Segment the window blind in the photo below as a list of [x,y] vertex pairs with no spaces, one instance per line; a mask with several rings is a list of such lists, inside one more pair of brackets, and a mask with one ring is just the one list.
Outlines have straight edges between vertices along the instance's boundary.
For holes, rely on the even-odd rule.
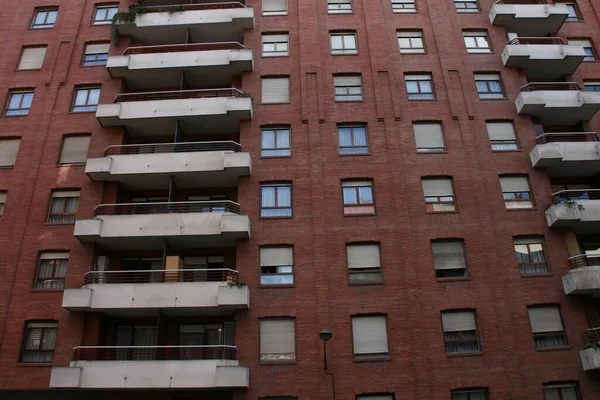
[[409,81],[414,80],[431,80],[431,75],[427,74],[423,75],[414,75],[410,74],[412,75],[405,75],[405,80]]
[[260,343],[261,359],[266,360],[289,359],[295,359],[295,323],[294,319],[264,319],[260,321]]
[[[6,201],[7,196],[7,192],[0,192],[0,204],[4,204]],[[0,211],[1,213],[1,209]]]
[[499,81],[500,79],[499,75],[497,74],[475,74],[474,76],[476,81]]
[[44,60],[47,48],[48,47],[32,47],[24,48],[21,57],[18,67],[18,70],[33,70],[41,68]]
[[85,52],[86,55],[91,54],[102,54],[107,53],[109,52],[110,44],[108,43],[103,43],[101,44],[90,44],[86,45]]
[[432,248],[434,259],[434,263],[435,269],[460,269],[465,268],[465,259],[464,255],[463,242],[458,240],[454,241],[448,241],[432,242]]
[[515,238],[514,240],[514,244],[517,245],[536,244],[540,244],[544,241],[541,238],[537,237],[523,237],[519,238]]
[[393,400],[393,396],[391,395],[386,394],[384,395],[362,395],[357,397],[357,400]]
[[475,317],[473,311],[450,311],[446,312],[442,312],[442,318],[443,328],[444,332],[469,331],[472,330],[476,330]]
[[40,254],[40,258],[41,260],[48,259],[68,259],[69,257],[69,253],[67,252],[45,252]]
[[453,194],[452,181],[451,179],[422,179],[422,184],[425,197],[426,196],[447,196]]
[[361,84],[361,76],[357,75],[346,75],[344,76],[334,76],[334,86],[360,86]]
[[262,78],[262,103],[289,103],[290,99],[289,77],[282,78]]
[[28,329],[29,328],[56,328],[58,327],[58,323],[56,322],[31,322],[27,324]]
[[289,35],[285,34],[268,34],[262,36],[262,43],[263,43],[283,42],[287,43],[288,41]]
[[90,141],[90,136],[68,136],[64,138],[62,151],[59,163],[81,163],[86,161],[87,157],[88,149]]
[[526,177],[500,177],[500,181],[502,192],[506,193],[507,192],[529,192],[529,187],[528,182]]
[[502,141],[507,140],[515,140],[514,125],[510,122],[487,122],[486,124],[489,140],[498,140]]
[[342,183],[342,187],[371,187],[372,185],[372,181],[343,181]]
[[55,191],[52,193],[52,197],[55,198],[74,197],[79,197],[80,195],[80,191],[78,190],[75,190],[71,191]]
[[441,124],[437,123],[419,123],[413,125],[413,130],[416,144],[417,148],[444,148],[445,146],[443,137],[442,128]]
[[260,266],[280,266],[293,265],[293,247],[271,247],[269,248],[260,248]]
[[568,44],[571,45],[578,45],[586,47],[592,47],[591,42],[588,40],[568,40]]
[[545,307],[529,307],[528,310],[531,327],[533,333],[556,332],[563,331],[563,329],[559,307],[557,306],[549,306]]
[[350,244],[346,246],[348,261],[348,268],[359,268],[380,267],[381,263],[380,258],[380,250],[378,244]]
[[264,14],[279,13],[286,13],[288,7],[287,0],[262,0],[262,9]]
[[20,145],[21,139],[0,139],[0,166],[12,166],[15,164],[18,152]]
[[388,353],[388,343],[387,336],[386,317],[382,315],[382,316],[359,316],[352,317],[352,323],[354,350],[354,354],[377,354]]

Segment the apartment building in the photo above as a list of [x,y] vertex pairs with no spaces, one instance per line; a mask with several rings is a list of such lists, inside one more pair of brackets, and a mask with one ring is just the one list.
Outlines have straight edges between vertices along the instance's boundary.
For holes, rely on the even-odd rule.
[[3,100],[0,135],[0,398],[16,400],[148,400],[439,400],[600,400],[600,136],[600,4],[595,0],[548,2],[541,0],[135,0],[3,0],[0,16],[0,96]]

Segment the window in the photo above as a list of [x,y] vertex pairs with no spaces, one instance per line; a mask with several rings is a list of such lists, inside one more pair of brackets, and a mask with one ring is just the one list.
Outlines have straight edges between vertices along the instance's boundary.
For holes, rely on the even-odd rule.
[[358,53],[357,46],[356,33],[350,32],[346,33],[330,33],[331,55],[341,55],[356,54]]
[[578,9],[575,3],[564,3],[568,10],[568,16],[566,20],[566,22],[570,22],[579,21],[581,20],[578,10]]
[[292,189],[291,184],[266,184],[261,186],[261,217],[292,217],[292,192],[291,194]]
[[361,76],[359,75],[338,75],[333,77],[334,81],[335,99],[337,101],[362,101],[363,99]]
[[355,357],[368,357],[385,356],[389,355],[387,332],[387,324],[385,315],[373,315],[371,316],[352,316],[352,328],[354,353]]
[[90,141],[91,136],[64,136],[62,146],[59,162],[61,164],[66,164],[85,163],[87,158],[88,149]]
[[295,319],[289,318],[273,319],[269,318],[260,320],[260,361],[288,361],[296,359],[295,346]]
[[422,184],[426,206],[426,211],[431,212],[441,212],[456,211],[455,198],[453,192],[452,178],[422,178]]
[[576,382],[563,382],[559,383],[558,382],[554,383],[543,384],[545,400],[578,400],[580,399]]
[[486,31],[463,31],[463,39],[468,53],[472,54],[477,53],[491,53],[491,48],[489,43],[488,36]]
[[262,16],[266,16],[287,15],[288,11],[288,0],[262,0]]
[[475,312],[471,310],[463,310],[459,311],[442,311],[442,323],[443,327],[446,352],[450,354],[463,353],[479,352],[480,350],[475,319]]
[[528,311],[531,327],[536,348],[560,347],[568,344],[566,335],[563,328],[562,319],[559,306],[555,305],[549,305],[547,306],[532,306],[528,307]]
[[352,0],[328,0],[327,5],[328,3],[328,14],[339,14],[352,13],[353,11],[352,4]]
[[394,400],[394,396],[391,394],[363,394],[365,395],[360,395],[356,396],[356,400]]
[[101,89],[99,88],[77,88],[71,112],[91,112],[96,111],[99,100]]
[[261,143],[261,157],[286,157],[291,155],[290,140],[290,128],[264,128],[260,131],[262,136]]
[[428,153],[435,152],[442,152],[446,151],[443,135],[441,123],[423,123],[419,122],[417,123],[413,123],[413,130],[417,151],[418,152]]
[[45,56],[47,48],[46,46],[40,46],[38,47],[24,47],[22,51],[21,57],[18,65],[16,70],[34,70],[41,69]]
[[338,126],[339,154],[346,155],[350,155],[369,154],[369,149],[367,135],[367,126]]
[[344,211],[344,215],[371,214],[375,213],[375,209],[373,195],[373,182],[369,180],[365,180],[363,181],[343,181],[342,186]]
[[539,237],[523,237],[519,238],[514,238],[514,250],[519,266],[521,275],[528,275],[549,273],[550,271],[545,255],[543,241],[543,239]]
[[108,5],[106,6],[96,6],[93,21],[93,25],[100,25],[111,24],[113,17],[118,11],[118,5]]
[[0,167],[11,167],[15,164],[18,153],[20,146],[21,138],[2,138],[0,141]]
[[54,8],[50,9],[39,9],[35,11],[34,19],[33,20],[31,26],[32,29],[41,29],[50,28],[54,27],[58,14],[58,8]]
[[488,392],[487,388],[478,388],[476,389],[458,389],[452,391],[452,400],[488,400]]
[[5,191],[0,191],[0,216],[2,216],[4,212],[5,202],[6,204],[7,192]]
[[585,91],[594,92],[600,92],[600,81],[587,81],[585,82],[584,83],[584,87]]
[[453,239],[451,240],[433,240],[431,243],[434,261],[434,266],[436,274],[436,278],[451,278],[464,277],[468,276],[464,252],[464,241],[460,239]]
[[475,74],[475,80],[478,94],[480,99],[504,99],[505,97],[501,83],[499,74]]
[[22,91],[14,90],[9,93],[9,98],[7,106],[5,111],[5,115],[11,116],[16,115],[28,115],[31,107],[34,96],[34,91]]
[[48,223],[75,223],[76,214],[78,207],[80,192],[79,190],[61,191],[52,191],[52,197],[50,210],[48,218]]
[[392,7],[392,11],[395,13],[414,13],[418,10],[416,10],[416,5],[415,0],[391,0]]
[[290,103],[290,77],[262,77],[262,103],[265,104]]
[[101,66],[106,65],[107,60],[109,51],[110,45],[109,43],[98,43],[94,44],[86,44],[84,53],[84,57],[82,61],[82,66]]
[[358,282],[378,282],[382,281],[380,254],[380,246],[376,243],[366,243],[362,244],[347,244],[346,249],[349,272],[349,282],[355,283]]
[[408,95],[408,100],[424,100],[435,99],[432,78],[431,74],[415,75],[405,74],[406,87]]
[[533,208],[533,201],[530,190],[527,177],[523,176],[501,176],[500,179],[501,188],[503,193],[503,197],[506,209],[518,209]]
[[34,286],[37,289],[63,289],[66,273],[68,261],[69,253],[63,252],[44,252],[40,254],[36,278]]
[[261,280],[260,281],[261,285],[290,285],[294,283],[293,268],[293,246],[278,246],[276,247],[260,247]]
[[518,150],[518,145],[515,134],[514,127],[512,122],[492,121],[486,121],[486,127],[492,150],[497,151],[505,151]]
[[401,54],[424,54],[425,50],[423,36],[423,31],[397,31],[397,35],[399,48]]
[[477,0],[454,0],[454,3],[456,11],[460,13],[475,12],[479,12],[479,10]]
[[281,34],[262,34],[262,56],[266,57],[289,56],[289,36],[286,32]]
[[40,322],[32,321],[27,323],[23,348],[20,361],[24,363],[48,363],[52,362],[56,342],[58,327],[58,322]]
[[573,40],[569,39],[568,42],[569,45],[578,45],[583,46],[586,55],[583,61],[594,61],[597,59],[595,50],[592,43],[590,39],[584,40]]

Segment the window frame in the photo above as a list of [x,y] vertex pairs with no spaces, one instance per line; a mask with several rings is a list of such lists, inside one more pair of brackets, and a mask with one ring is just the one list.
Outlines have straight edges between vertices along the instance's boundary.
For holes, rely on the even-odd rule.
[[[12,116],[10,117],[19,116],[26,116],[30,114],[34,99],[35,99],[35,90],[32,88],[18,88],[13,89],[9,89],[5,107],[4,109],[3,116]],[[12,97],[15,95],[23,95],[19,102],[20,108],[9,108],[12,101]],[[31,94],[31,100],[30,105],[27,109],[22,107],[25,96]]]
[[[289,32],[265,32],[261,34],[261,57],[269,58],[284,57],[289,57],[290,53],[290,49]],[[287,36],[287,40],[285,42],[281,41],[272,41],[265,42],[264,39],[270,36]],[[265,44],[273,44],[275,50],[271,51],[265,51]],[[277,46],[285,43],[286,50],[277,50]]]
[[[91,133],[74,133],[72,134],[64,134],[62,138],[61,145],[59,150],[57,162],[57,166],[78,165],[84,165],[87,161],[88,156],[89,152],[89,147],[91,143]],[[86,154],[85,160],[78,162],[66,163],[62,163],[61,160],[63,154],[65,142],[68,138],[72,138],[75,137],[89,137],[90,139],[88,146],[88,150]]]
[[[529,175],[517,174],[506,174],[502,175],[499,175],[499,180],[503,201],[505,205],[505,209],[509,211],[516,211],[531,210],[536,208],[536,203],[533,195],[533,191],[530,182]],[[528,192],[504,192],[502,188],[501,178],[510,178],[517,178],[515,177],[525,178],[527,182],[529,190]],[[529,207],[506,207],[510,203],[531,203]],[[518,196],[524,193],[529,193],[529,199],[519,199]],[[506,194],[515,194],[515,198],[511,200],[505,197]]]
[[[334,99],[335,102],[364,102],[364,91],[362,74],[333,74]],[[360,81],[360,85],[344,85],[336,86],[335,77],[352,77],[358,77]],[[350,88],[356,88],[357,86],[360,90],[360,94],[354,94],[350,93]],[[337,88],[345,88],[346,93],[341,94],[337,93]],[[360,96],[360,99],[347,99],[353,97],[357,97]]]
[[[459,211],[458,205],[455,192],[454,181],[452,176],[422,176],[421,179],[421,186],[424,200],[425,204],[425,209],[427,213],[435,214],[444,213],[455,213]],[[427,196],[427,195],[423,186],[423,182],[429,180],[449,180],[452,188],[452,196]],[[445,207],[451,204],[453,206],[454,210],[442,210],[438,211],[434,209],[436,205]],[[434,202],[428,202],[426,198],[437,198],[438,201]],[[443,201],[440,199],[449,197],[452,198],[452,201]],[[430,205],[435,206],[433,207],[427,207]]]
[[[260,138],[260,158],[288,158],[292,156],[291,130],[291,126],[280,125],[282,126],[262,126],[260,129],[261,133]],[[263,138],[265,132],[274,132],[274,142],[276,147],[272,148],[267,148],[263,147]],[[277,147],[278,143],[279,131],[287,131],[288,139],[288,148],[281,147]],[[286,151],[287,150],[288,154],[284,155],[278,154],[272,155],[264,154],[265,151],[272,152]]]
[[[356,216],[373,215],[377,214],[374,185],[374,180],[370,178],[346,178],[341,180],[342,196],[342,200],[343,216]],[[365,187],[370,188],[371,202],[367,203],[362,203],[360,197],[360,188]],[[354,189],[354,194],[356,197],[357,203],[347,203],[346,201],[345,188]],[[347,211],[354,209],[360,209],[364,207],[372,207],[373,211],[371,212],[362,212],[352,213]],[[346,186],[343,184],[350,184],[355,182],[356,186]],[[365,185],[365,183],[370,183],[370,185]]]
[[[474,72],[474,79],[479,100],[506,100],[507,96],[504,87],[500,73],[494,72]],[[477,75],[495,75],[497,78],[497,80],[485,79],[477,79]],[[500,89],[500,92],[492,91],[492,82],[497,82]],[[487,91],[480,91],[480,82],[486,83],[485,84]]]
[[[371,361],[386,360],[391,359],[392,355],[390,345],[389,323],[388,321],[390,316],[386,313],[361,313],[357,314],[350,314],[350,332],[352,341],[353,349],[353,353],[352,353],[354,361],[358,361],[365,362]],[[385,332],[386,336],[387,352],[375,353],[356,353],[353,320],[355,318],[367,318],[370,317],[384,317],[385,321]]]
[[[440,315],[443,336],[445,348],[445,352],[447,356],[462,356],[477,355],[482,353],[482,348],[480,335],[479,331],[480,331],[478,324],[478,315],[476,309],[447,309],[445,310],[441,310]],[[447,333],[459,333],[459,338],[450,340],[447,337],[443,322],[443,313],[457,313],[459,312],[471,312],[473,315],[475,326],[475,339],[464,338],[468,332],[474,332],[471,330],[455,331],[451,331]],[[448,345],[456,343],[471,343],[476,341],[477,346],[477,350],[473,351],[460,351],[452,352],[448,351]]]
[[[52,364],[54,357],[54,353],[56,349],[56,344],[58,340],[58,321],[54,320],[27,320],[24,325],[21,349],[19,353],[19,363],[28,364]],[[32,349],[28,349],[27,346],[28,339],[31,329],[40,329],[41,331],[38,348]],[[50,361],[38,362],[40,361],[25,361],[24,357],[26,353],[43,354],[50,354]],[[42,346],[44,342],[44,338],[47,334],[49,330],[56,330],[54,347],[51,349],[43,349]],[[51,324],[56,325],[53,327],[29,327],[36,324]]]
[[[259,287],[264,288],[291,287],[295,287],[295,270],[294,266],[295,262],[295,253],[293,244],[276,244],[272,245],[267,244],[259,246]],[[290,248],[292,252],[292,265],[281,265],[275,266],[276,268],[285,267],[291,267],[291,273],[277,273],[266,275],[269,276],[274,276],[272,275],[281,276],[291,276],[293,282],[289,283],[263,283],[262,279],[263,275],[263,268],[268,267],[274,267],[272,266],[263,266],[262,261],[260,255],[261,250],[267,248]]]
[[[391,5],[393,14],[394,13],[417,13],[418,11],[417,1],[415,0],[391,0]],[[411,4],[414,6],[412,7],[405,7],[404,4]],[[401,6],[402,7],[397,7],[397,6]]]
[[[437,100],[433,77],[432,73],[427,72],[423,73],[404,73],[405,87],[407,95],[409,101],[428,101]],[[418,92],[409,92],[409,82],[417,82]],[[421,82],[428,82],[431,87],[431,92],[426,92],[422,91]],[[424,76],[427,75],[429,79],[407,79],[408,77],[415,76]],[[432,97],[421,97],[424,96],[430,96]]]
[[[430,248],[433,260],[434,271],[436,276],[436,280],[441,281],[464,280],[470,279],[469,270],[467,260],[467,251],[466,244],[464,238],[437,238],[435,239],[430,239]],[[462,252],[464,267],[459,270],[464,270],[464,274],[461,276],[439,276],[438,271],[457,271],[460,269],[452,269],[448,268],[444,269],[440,269],[436,268],[435,259],[434,243],[453,243],[458,242],[462,248]]]
[[570,13],[571,9],[574,11],[574,17],[569,14],[565,20],[565,22],[582,22],[583,18],[578,6],[576,2],[556,2],[556,4],[564,4],[569,10]]
[[[59,189],[53,189],[51,192],[48,210],[46,217],[45,224],[54,224],[63,225],[74,224],[76,221],[76,217],[78,210],[79,204],[81,197],[81,189],[77,188],[64,188]],[[64,212],[57,213],[53,213],[52,211],[54,200],[59,198],[62,199],[70,199],[77,198],[77,209],[73,212],[65,212],[67,205],[67,201],[65,201],[62,210]],[[54,193],[67,192],[71,191],[79,191],[79,197],[54,197]],[[53,217],[72,217],[72,220],[65,222],[59,222],[49,221]]]
[[[458,13],[476,13],[481,12],[479,2],[478,0],[453,0],[455,11]],[[466,5],[471,4],[475,4],[476,8],[462,7],[457,7],[457,4],[462,4],[464,3]]]
[[[535,304],[527,305],[528,321],[529,319],[531,333],[534,343],[534,347],[536,351],[550,351],[556,349],[560,350],[570,346],[567,333],[566,327],[565,327],[561,304],[557,303],[545,303],[541,304]],[[537,308],[557,308],[559,313],[561,326],[562,326],[562,331],[543,332],[534,333],[531,324],[531,319],[529,314],[529,310]],[[540,338],[549,337],[557,337],[561,335],[564,340],[564,344],[555,346],[539,346],[536,339]]]
[[262,0],[261,3],[261,15],[264,16],[285,16],[289,14],[289,0],[286,0],[286,7],[285,11],[280,10],[274,11],[265,11],[264,8],[264,0]]
[[[584,80],[584,90],[590,92],[600,92],[600,79],[595,79],[597,80]],[[588,90],[588,88],[593,88],[593,90]]]
[[[521,148],[514,122],[514,120],[485,120],[486,128],[486,133],[488,137],[488,141],[493,152],[499,152],[520,151]],[[488,124],[498,124],[503,123],[511,124],[514,140],[493,140],[489,138],[489,133]],[[494,146],[509,146],[511,145],[514,144],[515,148],[513,149],[508,149],[494,148]],[[505,143],[493,143],[495,142],[507,142]],[[513,141],[514,143],[508,143]]]
[[[51,29],[55,26],[58,19],[59,13],[59,6],[50,6],[48,7],[41,7],[35,8],[32,20],[29,29]],[[52,13],[50,12],[55,12],[56,14],[54,21],[51,25],[47,23],[41,24],[36,24],[37,17],[39,13]],[[47,14],[45,18],[44,17],[44,22],[47,22],[49,14]]]
[[[552,274],[552,270],[551,270],[546,249],[544,237],[539,235],[522,235],[513,237],[513,249],[521,277],[528,277],[543,276]],[[541,252],[545,262],[533,262],[532,252],[530,246],[536,244],[540,244],[542,248]],[[527,246],[527,256],[531,262],[519,262],[518,253],[516,247],[518,246]],[[537,265],[541,266],[544,265],[547,271],[543,272],[535,272],[527,273],[522,270],[526,266],[535,266]],[[538,240],[538,243],[517,244],[516,242],[520,239],[531,240]]]
[[[329,31],[330,45],[330,53],[332,56],[353,55],[358,55],[358,40],[356,31]],[[341,37],[342,48],[338,49],[334,48],[334,44],[333,41],[334,37]],[[354,48],[346,48],[346,42],[347,38],[352,37],[354,41]],[[362,85],[362,78],[361,80],[361,87]]]
[[[353,14],[353,0],[328,0],[327,2],[327,6],[328,14]],[[340,6],[344,4],[350,4],[350,8],[343,8]],[[332,3],[334,5],[338,5],[338,7],[337,8],[331,7]]]
[[[111,44],[108,42],[85,42],[84,45],[84,49],[81,61],[80,66],[84,67],[88,67],[105,66],[109,55],[109,50],[105,53],[87,53],[87,47],[91,45],[96,45],[107,44]],[[96,56],[96,60],[92,60],[90,64],[85,64],[89,61],[85,59],[90,55]],[[98,60],[97,57],[104,54],[106,54],[106,58]]]
[[[100,3],[94,5],[93,15],[92,16],[91,25],[108,25],[112,24],[112,16],[108,19],[103,19],[101,20],[97,19],[98,11],[104,9],[109,10],[114,8],[116,10],[113,15],[119,12],[119,3]],[[107,11],[106,14],[107,18],[110,14],[110,11]]]
[[483,392],[485,400],[489,400],[489,389],[486,387],[475,387],[471,388],[463,388],[455,389],[451,390],[451,394],[452,400],[454,400],[454,395],[457,394],[467,394],[468,399],[466,400],[471,400],[471,393],[479,393]]
[[[277,181],[275,182],[261,182],[259,186],[260,188],[259,204],[260,208],[260,219],[286,219],[293,218],[293,186],[292,181]],[[290,215],[267,216],[263,215],[263,198],[263,188],[269,188],[272,187],[289,187],[290,193],[290,205],[283,207],[279,206],[269,207],[265,210],[278,210],[289,209],[290,211]],[[278,202],[278,190],[275,190],[275,204],[279,203]]]
[[[422,29],[408,30],[398,29],[396,33],[398,44],[400,54],[407,54],[418,55],[427,54],[426,42],[425,41],[424,33]],[[411,47],[401,47],[400,40],[402,39],[408,39],[409,43]],[[412,47],[413,41],[413,39],[420,39],[422,47]],[[417,34],[421,36],[409,36],[401,37],[402,34]]]
[[[361,241],[357,242],[345,242],[346,258],[346,263],[348,271],[348,285],[375,285],[384,283],[383,268],[381,260],[381,243],[376,241]],[[379,267],[373,267],[351,268],[350,265],[350,260],[348,256],[348,246],[360,246],[363,245],[377,245],[380,263]],[[375,274],[375,273],[379,274],[379,278],[376,280],[353,281],[350,277],[351,275],[366,274]]]
[[[258,356],[259,364],[296,364],[298,359],[298,355],[297,351],[298,347],[297,340],[297,320],[295,316],[283,316],[271,316],[259,318],[258,331]],[[294,324],[294,359],[268,360],[264,360],[262,357],[262,350],[261,346],[262,336],[262,330],[261,321],[265,320],[292,320]]]
[[[63,291],[65,288],[66,277],[67,277],[68,264],[70,253],[68,250],[46,250],[38,252],[37,263],[35,276],[33,282],[32,289],[38,291]],[[41,267],[44,260],[49,260],[51,265],[52,274],[46,277],[40,277]],[[61,260],[65,260],[65,275],[63,276],[56,275],[57,268],[62,266],[58,265]],[[56,254],[59,253],[67,253],[67,257],[57,258],[44,258],[43,254]],[[61,285],[48,288],[44,287],[43,284],[47,281],[60,281]],[[38,283],[42,283],[41,287],[38,287]]]
[[577,400],[582,400],[582,398],[579,390],[579,386],[577,381],[558,381],[556,382],[548,382],[543,384],[544,399],[547,399],[546,394],[546,390],[551,389],[558,389],[558,395],[561,400],[564,399],[561,388],[573,387],[575,391],[576,397]]
[[[338,155],[343,156],[353,156],[357,155],[359,156],[370,155],[369,137],[368,132],[368,128],[367,124],[360,124],[338,124],[337,127]],[[348,146],[342,145],[341,142],[340,129],[350,129],[350,133],[352,145]],[[366,146],[362,146],[356,145],[356,138],[355,129],[364,129],[364,134],[365,138]],[[367,151],[356,153],[350,152],[344,153],[341,149],[363,149],[363,147]]]
[[5,208],[8,195],[8,191],[6,190],[0,190],[0,216],[1,218],[4,214],[4,210]]
[[[485,29],[479,30],[465,29],[462,30],[463,42],[465,46],[467,53],[471,55],[474,54],[490,54],[494,53],[491,41],[489,36],[489,32]],[[467,43],[467,38],[474,38],[476,46],[471,48]],[[488,46],[484,47],[479,46],[478,38],[483,38]]]
[[[100,103],[101,89],[101,85],[94,86],[76,86],[74,92],[70,112],[73,113],[81,113],[96,112],[97,108]],[[81,105],[76,105],[77,98],[80,91],[87,91],[85,104]],[[90,95],[93,90],[98,90],[98,103],[94,105],[95,104],[89,104]],[[86,108],[81,110],[77,110],[76,108]],[[94,109],[92,110],[92,106]]]

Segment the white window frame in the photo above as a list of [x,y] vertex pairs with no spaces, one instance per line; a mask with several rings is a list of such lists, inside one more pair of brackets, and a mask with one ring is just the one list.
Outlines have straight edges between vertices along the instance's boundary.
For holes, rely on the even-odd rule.
[[[478,0],[454,0],[454,2],[455,10],[459,13],[476,13],[480,11],[479,8]],[[476,5],[473,8],[472,5]]]
[[[30,27],[32,29],[49,29],[53,28],[56,23],[58,16],[58,8],[46,8],[44,9],[36,9],[34,15],[32,23]],[[36,24],[39,15],[44,15],[44,23]],[[49,19],[52,22],[48,22]]]
[[391,0],[392,10],[395,13],[416,13],[417,9],[416,0]]
[[[261,157],[291,157],[291,127],[282,126],[280,127],[265,127],[261,128]],[[275,147],[271,148],[264,147],[264,138],[265,132],[273,132],[273,140]],[[280,147],[280,134],[287,134],[287,139],[288,147]]]
[[[492,53],[492,50],[489,38],[488,32],[483,30],[481,31],[477,31],[463,30],[463,41],[468,54],[487,54]],[[469,40],[472,40],[474,45],[475,46],[470,46]]]
[[[410,31],[398,30],[397,33],[398,44],[399,50],[401,54],[426,54],[424,35],[422,30],[416,30]],[[408,47],[403,47],[402,45],[406,43],[410,46]]]
[[[413,101],[426,100],[435,100],[436,98],[434,83],[432,74],[428,73],[426,74],[405,74],[405,80],[406,88],[408,99]],[[417,82],[418,92],[413,92],[409,91],[409,82]],[[431,88],[431,92],[423,91],[423,86],[427,86],[425,84],[426,81]]]
[[[284,57],[289,56],[289,33],[267,33],[262,35],[262,57]],[[274,48],[271,50],[266,50],[266,46],[271,46]]]
[[[358,48],[357,37],[356,32],[330,32],[330,49],[332,55],[351,55],[358,54]],[[334,47],[334,42],[339,38],[341,42],[341,47]]]
[[352,0],[327,0],[328,10],[328,14],[353,14],[353,5]]
[[[112,19],[115,14],[118,13],[119,8],[118,4],[108,4],[106,5],[96,5],[94,9],[94,14],[92,22],[93,25],[107,25],[112,24]],[[98,19],[99,13],[106,14],[102,16],[102,19]]]
[[[71,112],[95,112],[99,103],[101,92],[101,87],[96,86],[92,87],[76,87],[75,90]],[[78,104],[78,99],[81,93],[85,93],[85,102]],[[97,92],[98,103],[93,103],[93,99],[95,96]]]
[[[334,83],[334,93],[335,101],[343,102],[362,101],[364,100],[363,94],[362,77],[361,75],[351,74],[346,75],[334,75],[333,79]],[[359,85],[353,84],[345,84],[338,81],[336,84],[336,78],[347,78],[349,77],[357,77],[359,81]],[[352,89],[356,89],[357,88],[359,89],[359,93],[351,93]]]
[[286,7],[285,9],[271,10],[265,10],[265,1],[270,1],[268,0],[262,0],[262,15],[265,16],[281,16],[286,15],[288,14],[289,6],[289,1],[286,0]]

